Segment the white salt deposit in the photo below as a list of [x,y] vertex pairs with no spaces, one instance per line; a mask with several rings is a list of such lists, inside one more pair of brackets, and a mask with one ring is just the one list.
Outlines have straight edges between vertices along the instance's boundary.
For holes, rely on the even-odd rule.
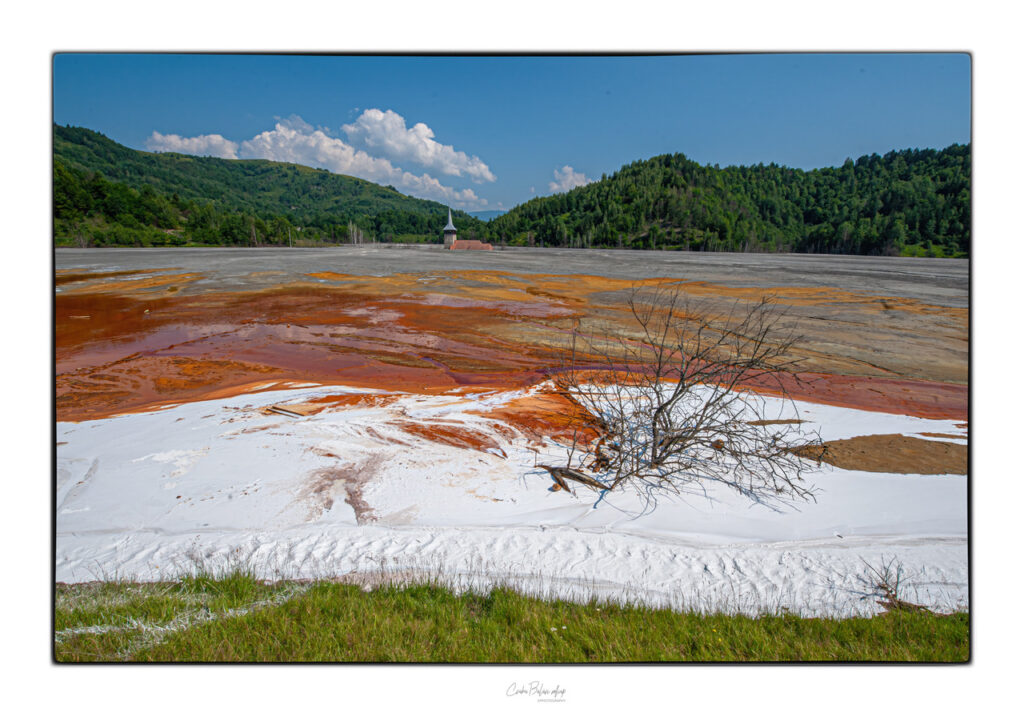
[[[879,611],[866,580],[867,568],[893,559],[904,567],[905,598],[943,611],[967,606],[967,476],[891,475],[822,467],[807,474],[817,489],[817,502],[756,503],[720,485],[692,486],[678,496],[660,496],[654,506],[631,494],[597,494],[581,486],[572,494],[550,491],[551,479],[537,464],[565,462],[565,448],[549,441],[537,446],[511,426],[469,412],[490,410],[530,392],[453,393],[441,396],[402,394],[388,405],[335,406],[313,416],[294,418],[262,411],[267,406],[360,390],[315,386],[181,405],[153,412],[78,423],[58,423],[56,580],[77,582],[116,577],[149,580],[173,577],[197,568],[249,567],[268,578],[310,578],[385,571],[401,577],[434,577],[464,588],[509,583],[529,592],[583,599],[591,596],[652,604],[754,613],[785,608],[806,615],[868,614]],[[930,420],[797,402],[797,415],[826,440],[873,434],[966,434],[954,421]],[[494,448],[482,450],[445,445],[409,431],[409,425],[456,427],[486,439]]]

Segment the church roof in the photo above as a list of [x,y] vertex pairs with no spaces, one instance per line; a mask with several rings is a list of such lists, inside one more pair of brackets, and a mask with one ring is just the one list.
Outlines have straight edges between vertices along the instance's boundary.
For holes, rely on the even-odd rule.
[[449,207],[448,216],[448,222],[444,229],[445,232],[452,231],[453,233],[456,229],[452,221],[451,211]]

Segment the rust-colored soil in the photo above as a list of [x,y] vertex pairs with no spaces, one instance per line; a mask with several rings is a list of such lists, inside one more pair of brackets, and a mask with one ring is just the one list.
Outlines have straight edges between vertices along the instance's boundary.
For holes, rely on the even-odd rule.
[[468,448],[485,452],[491,452],[504,455],[499,445],[488,437],[465,426],[459,426],[448,423],[433,423],[429,425],[408,421],[404,421],[397,424],[406,432],[433,441],[461,448]]
[[799,452],[806,457],[822,461],[843,469],[875,472],[930,475],[945,474],[966,474],[968,467],[968,449],[966,445],[893,434],[855,437],[826,443],[823,450],[816,447]]
[[703,282],[685,282],[686,292],[695,296],[732,297],[749,301],[756,301],[763,295],[768,294],[777,298],[780,303],[791,306],[809,305],[818,307],[828,305],[857,305],[872,311],[898,311],[916,314],[939,314],[956,317],[966,320],[969,309],[934,306],[912,299],[896,297],[881,297],[865,292],[852,292],[829,288],[791,287],[775,287],[766,289],[745,287],[729,287]]
[[[662,280],[633,281],[592,276],[522,275],[499,272],[449,272],[378,277],[318,272],[309,281],[246,292],[200,291],[194,274],[162,274],[126,281],[122,273],[61,273],[69,283],[55,297],[57,419],[82,420],[181,402],[219,397],[298,382],[356,386],[377,390],[442,393],[454,390],[507,389],[534,385],[562,365],[568,332],[576,321],[584,331],[637,335],[626,301],[633,286],[660,284]],[[803,357],[811,370],[791,390],[796,398],[866,409],[966,420],[966,312],[823,289],[779,289],[780,302],[796,312],[825,307],[843,322],[821,321],[822,316],[797,316],[811,331]],[[572,430],[564,400],[552,395],[526,399],[502,410],[501,417],[526,431],[547,435]],[[765,293],[690,282],[673,282],[717,312]],[[865,345],[883,353],[867,362],[862,357]],[[344,395],[336,404],[365,400]],[[892,338],[890,347],[876,335]]]
[[546,437],[561,441],[570,441],[574,438],[582,444],[588,444],[599,436],[594,428],[589,426],[593,419],[575,404],[561,394],[552,392],[539,394],[514,400],[496,409],[479,414],[514,426],[524,434],[534,440],[540,440]]
[[322,405],[326,408],[382,407],[390,404],[398,399],[400,395],[376,394],[343,394],[337,395],[333,394],[309,399],[308,403],[315,405]]
[[[98,285],[93,282],[88,282],[82,286],[74,286],[64,289],[63,293],[72,295],[92,292],[98,289],[106,293],[119,292],[140,294],[149,293],[165,293],[172,294],[178,291],[184,286],[200,278],[201,274],[191,273],[177,273],[143,277],[112,282],[104,282]],[[148,274],[152,272],[108,272],[107,276],[112,276]],[[67,283],[70,275],[64,275],[57,278],[58,283]],[[88,275],[79,274],[72,277],[84,277]],[[93,279],[100,275],[92,275],[87,278]],[[82,278],[73,278],[74,281],[82,281]]]
[[[968,401],[968,386],[919,380],[878,377],[804,373],[798,375],[797,379],[785,381],[787,393],[793,399],[871,411],[894,413],[932,419],[958,419],[967,417]],[[780,393],[774,386],[754,386],[757,390],[771,394]]]

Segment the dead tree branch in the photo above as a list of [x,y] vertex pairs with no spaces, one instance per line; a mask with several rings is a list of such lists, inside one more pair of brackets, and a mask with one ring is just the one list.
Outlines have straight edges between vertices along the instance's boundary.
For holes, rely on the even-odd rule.
[[[650,496],[652,489],[674,491],[691,482],[718,481],[756,500],[769,496],[813,499],[813,489],[804,483],[805,460],[797,453],[821,442],[817,436],[802,428],[787,392],[796,379],[793,348],[798,338],[785,328],[785,315],[769,296],[748,304],[737,302],[724,315],[690,303],[676,285],[633,291],[628,305],[636,330],[632,336],[583,334],[578,324],[573,328],[563,370],[556,379],[557,387],[578,406],[573,439],[559,477],[572,479],[596,490],[616,490],[627,486]],[[581,436],[597,434],[596,444],[582,440]],[[783,417],[781,405],[792,417]],[[556,468],[546,467],[554,478]]]

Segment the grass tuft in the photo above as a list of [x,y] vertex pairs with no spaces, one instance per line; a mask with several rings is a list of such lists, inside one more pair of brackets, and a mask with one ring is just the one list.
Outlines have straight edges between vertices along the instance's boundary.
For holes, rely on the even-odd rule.
[[968,614],[938,615],[923,611],[896,610],[870,618],[823,619],[781,614],[760,617],[684,612],[591,601],[585,604],[528,597],[508,588],[457,593],[436,583],[404,585],[384,582],[371,591],[360,585],[334,581],[265,583],[242,569],[217,576],[199,572],[173,582],[142,584],[120,582],[57,586],[55,656],[59,662],[98,661],[331,662],[550,663],[720,661],[896,661],[963,662],[969,658]]

